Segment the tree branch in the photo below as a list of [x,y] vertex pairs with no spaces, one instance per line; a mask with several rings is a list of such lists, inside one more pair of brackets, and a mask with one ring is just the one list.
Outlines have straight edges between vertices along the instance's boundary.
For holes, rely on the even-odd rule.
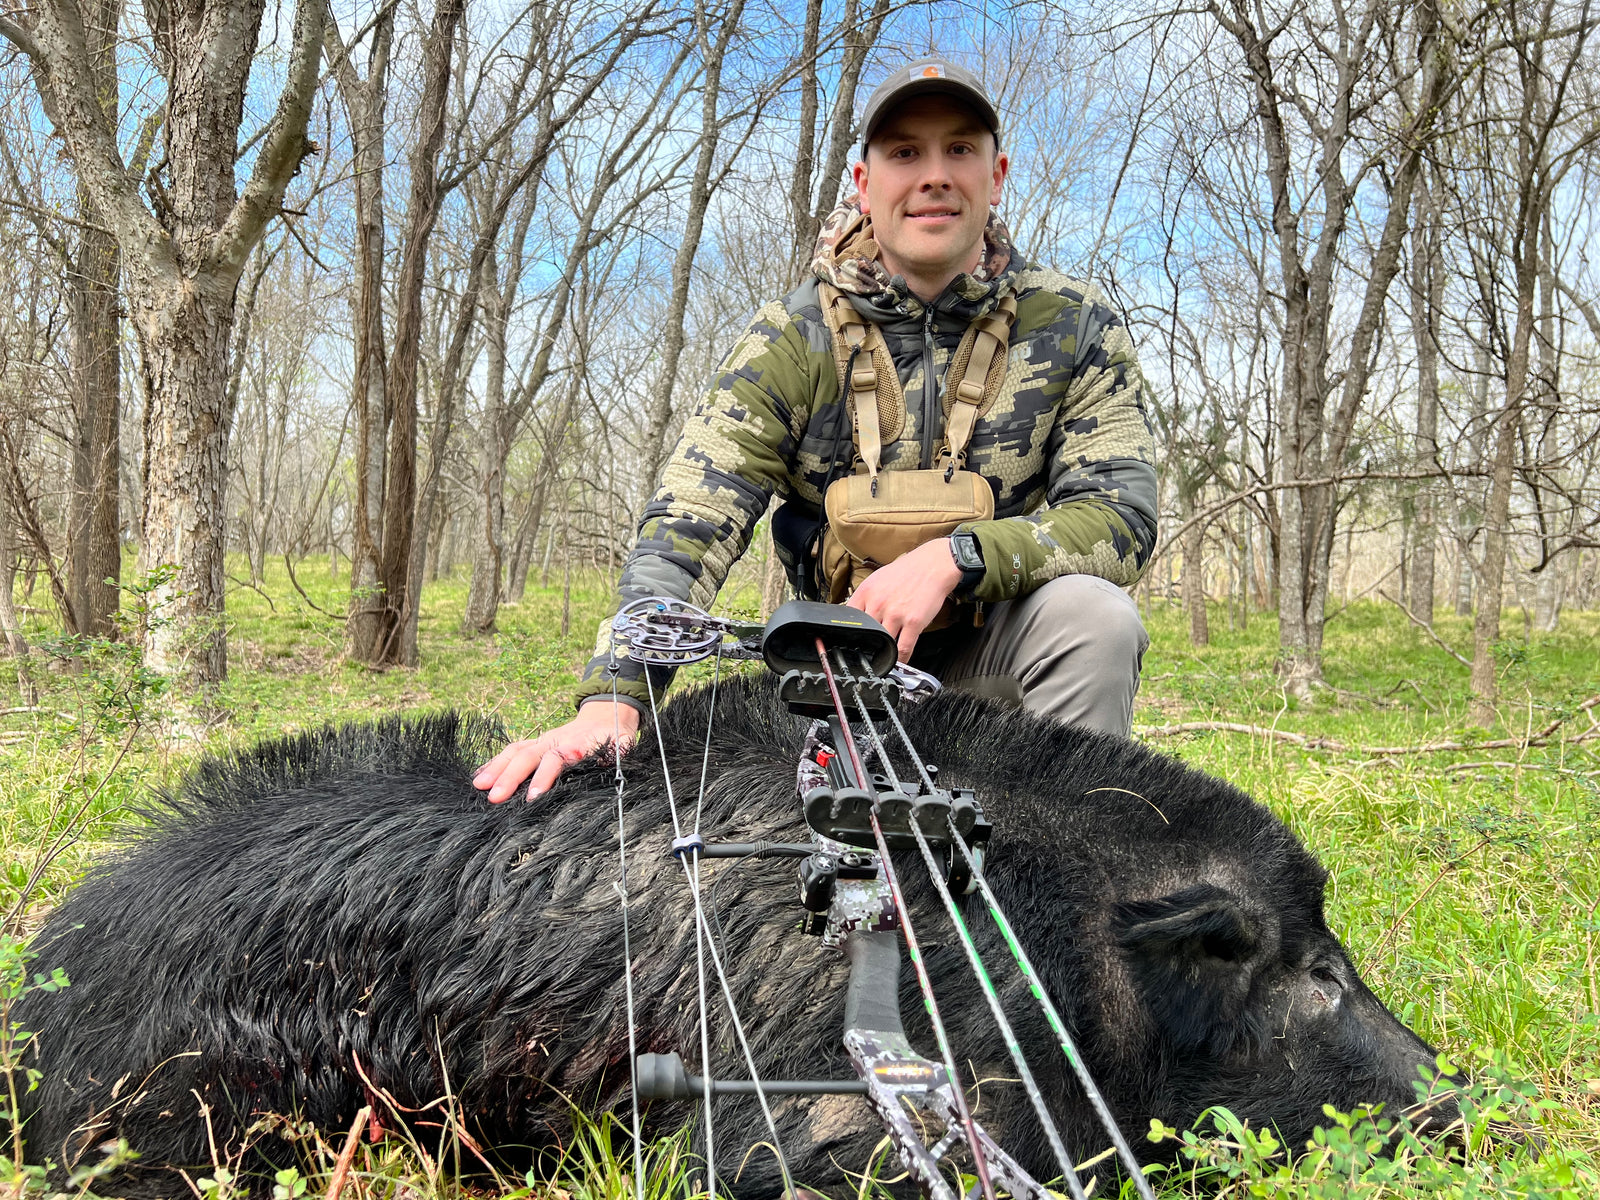
[[[1565,738],[1554,738],[1568,718],[1563,716],[1553,720],[1541,729],[1525,737],[1479,740],[1447,740],[1410,745],[1388,746],[1365,746],[1348,744],[1331,738],[1315,737],[1295,732],[1237,722],[1215,721],[1182,722],[1153,727],[1136,728],[1134,732],[1141,738],[1154,739],[1190,732],[1236,732],[1283,742],[1305,748],[1357,754],[1375,759],[1469,750],[1522,749],[1547,746],[1554,739],[1568,744],[1589,742],[1600,738],[1600,729],[1593,729]],[[1600,706],[1600,695],[1595,695],[1580,703],[1574,712],[1587,712]]]
[[125,255],[145,250],[171,263],[170,241],[138,195],[137,184],[121,158],[115,132],[107,120],[92,69],[86,33],[77,4],[40,5],[31,31],[5,19],[0,31],[17,46],[27,48],[35,66],[34,82],[48,119],[66,143],[77,168],[77,176],[106,223],[112,227]]
[[233,281],[238,278],[268,221],[276,214],[288,185],[309,149],[306,128],[319,77],[324,33],[328,22],[325,0],[298,0],[288,76],[275,113],[247,185],[213,241],[209,257]]
[[1464,666],[1471,668],[1471,661],[1456,651],[1446,643],[1434,629],[1431,623],[1423,620],[1412,612],[1410,608],[1381,589],[1379,595],[1400,609],[1409,619],[1426,633],[1442,649]]
[[42,49],[29,31],[4,15],[0,15],[0,36],[9,41],[36,63],[42,66],[46,60]]

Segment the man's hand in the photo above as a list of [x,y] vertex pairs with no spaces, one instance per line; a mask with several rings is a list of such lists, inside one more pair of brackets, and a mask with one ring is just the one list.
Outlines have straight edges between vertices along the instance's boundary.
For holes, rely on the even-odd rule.
[[955,563],[946,538],[939,538],[924,543],[893,562],[873,572],[846,602],[873,617],[897,639],[900,662],[909,662],[920,634],[938,614],[945,600],[962,580],[962,573]]
[[487,791],[491,803],[504,802],[532,774],[527,798],[532,799],[551,787],[567,765],[578,761],[594,750],[619,738],[623,752],[632,745],[640,723],[638,710],[628,705],[607,700],[595,700],[584,704],[574,719],[536,738],[513,742],[477,771],[473,781],[474,787]]

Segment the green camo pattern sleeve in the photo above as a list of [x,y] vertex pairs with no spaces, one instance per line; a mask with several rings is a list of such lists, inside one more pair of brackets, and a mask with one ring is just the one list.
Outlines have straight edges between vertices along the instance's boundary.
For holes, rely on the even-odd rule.
[[[668,596],[709,608],[733,564],[744,551],[775,490],[786,477],[816,389],[813,373],[833,370],[830,359],[812,349],[781,301],[763,306],[717,370],[711,386],[688,419],[642,520],[637,541],[624,567],[619,589],[621,604],[650,595]],[[608,617],[599,628],[595,651],[576,694],[579,701],[613,692],[610,672],[610,621]],[[637,663],[621,660],[615,686],[619,696],[644,704],[649,691]],[[651,671],[658,698],[670,678],[670,672]]]
[[[1065,396],[1056,408],[1046,441],[1047,481],[1041,505],[1028,504],[1028,512],[970,525],[982,548],[987,572],[972,594],[979,600],[994,602],[1015,598],[1062,574],[1092,574],[1124,587],[1137,582],[1155,546],[1157,481],[1154,463],[1154,439],[1144,379],[1125,326],[1092,286],[1077,284],[1082,296],[1075,320],[1058,323],[1073,330],[1061,336],[1060,351],[1072,365]],[[1032,293],[1033,302],[1057,301],[1060,287]],[[1029,318],[1026,300],[1018,324]]]

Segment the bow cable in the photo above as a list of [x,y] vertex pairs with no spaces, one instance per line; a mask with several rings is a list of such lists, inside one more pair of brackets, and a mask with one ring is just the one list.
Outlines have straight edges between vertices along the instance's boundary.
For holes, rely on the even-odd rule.
[[[984,1200],[995,1200],[994,1188],[975,1125],[961,1085],[953,1054],[915,933],[878,815],[878,806],[875,802],[869,812],[870,822],[884,874],[899,916],[909,956],[914,966],[931,1026],[951,1084],[951,1094],[972,1154],[979,1185]],[[865,786],[868,779],[853,736],[824,641],[819,635],[815,643],[823,674],[839,723],[839,728],[858,786]]]
[[[702,1101],[705,1113],[705,1133],[708,1200],[716,1200],[715,1156],[712,1114],[713,1102],[713,1076],[707,1007],[705,1001],[705,956],[703,945],[710,935],[696,922],[697,989],[700,1000],[700,1030],[703,1088]],[[696,803],[694,833],[699,833],[708,770],[709,756],[722,658],[722,642],[719,638],[709,709],[699,790]],[[692,891],[698,896],[700,883],[700,854],[694,853]]]
[[[1087,1068],[1060,1014],[989,885],[969,845],[951,820],[949,828],[953,843],[965,862],[1005,943],[1101,1123],[1112,1140],[1117,1153],[1141,1200],[1155,1200],[1154,1193],[1138,1161]],[[913,764],[928,788],[934,787],[931,775],[894,708],[885,697],[884,708]],[[880,749],[880,758],[889,766]]]
[[[698,880],[701,842],[697,833],[680,851],[679,843],[684,842],[671,786],[665,746],[653,684],[647,664],[642,673],[646,682],[675,837],[674,854],[682,866],[695,908],[697,935],[697,946],[704,945],[710,957],[772,1141],[772,1148],[777,1159],[786,1195],[793,1195],[795,1190],[766,1093],[734,999],[730,983],[711,933],[710,925],[704,910]],[[708,1016],[703,976],[699,984],[702,1035],[704,1039]],[[708,1103],[706,1113],[708,1151],[711,1144],[711,1111]],[[709,1061],[706,1065],[706,1090],[709,1096],[711,1075]],[[708,1041],[703,1040],[703,1049],[708,1047]]]
[[[909,824],[933,884],[955,928],[975,977],[1017,1071],[1022,1085],[1062,1171],[1062,1176],[1072,1200],[1088,1200],[1059,1131],[1047,1108],[1037,1083],[1022,1051],[1016,1035],[1006,1016],[992,980],[982,961],[966,923],[944,879],[944,874],[914,814]],[[901,792],[901,784],[862,695],[859,675],[846,674],[845,679],[851,686],[868,737],[894,791]],[[862,655],[862,668],[870,670],[870,663]]]
[[630,1092],[634,1163],[635,1200],[644,1200],[641,1122],[638,1099],[638,1061],[627,887],[627,869],[624,800],[624,780],[617,683],[619,668],[613,643],[608,665],[612,686],[614,733],[613,747],[618,821],[619,879],[613,885],[619,897],[623,924],[625,1004],[630,1061]]

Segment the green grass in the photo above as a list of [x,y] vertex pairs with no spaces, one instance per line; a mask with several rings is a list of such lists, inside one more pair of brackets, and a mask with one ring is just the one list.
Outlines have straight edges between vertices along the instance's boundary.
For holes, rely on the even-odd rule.
[[[1339,741],[1349,750],[1314,750],[1269,736],[1205,731],[1158,737],[1154,746],[1245,787],[1286,819],[1330,869],[1329,917],[1375,990],[1422,1035],[1490,1078],[1499,1070],[1536,1088],[1539,1108],[1510,1091],[1500,1097],[1541,1128],[1545,1151],[1490,1149],[1436,1178],[1412,1162],[1396,1180],[1354,1152],[1327,1148],[1287,1168],[1247,1132],[1210,1129],[1166,1186],[1172,1194],[1371,1195],[1600,1195],[1600,996],[1595,975],[1600,894],[1600,740],[1575,741],[1600,714],[1576,706],[1600,690],[1600,613],[1566,613],[1558,633],[1527,635],[1512,613],[1503,652],[1501,728],[1477,732],[1467,724],[1466,670],[1391,609],[1359,602],[1329,624],[1324,651],[1329,688],[1304,705],[1284,697],[1275,676],[1276,628],[1270,616],[1253,615],[1247,630],[1228,629],[1223,611],[1213,612],[1211,646],[1190,648],[1181,612],[1162,605],[1146,615],[1153,639],[1135,719],[1140,728],[1222,720]],[[228,596],[231,676],[207,701],[218,717],[202,738],[206,749],[228,748],[329,721],[450,705],[498,714],[513,735],[532,733],[569,712],[567,690],[609,601],[605,579],[587,576],[573,589],[565,637],[560,583],[502,611],[497,635],[474,639],[459,632],[467,592],[465,573],[428,585],[420,626],[421,667],[377,672],[343,660],[341,622],[304,601],[280,566],[269,568],[262,592],[235,585]],[[33,882],[12,926],[26,932],[129,820],[125,805],[191,763],[201,743],[169,737],[175,705],[115,649],[35,656],[30,669],[41,711],[0,717],[0,911],[10,911]],[[595,1125],[557,1166],[502,1192],[612,1195],[632,1160],[607,1158],[612,1140]],[[406,1153],[363,1150],[356,1169],[370,1195],[460,1191]],[[313,559],[296,572],[312,601],[330,614],[344,611],[346,585]],[[1482,740],[1527,735],[1561,718],[1560,735],[1546,748],[1481,749]],[[659,1146],[661,1197],[677,1193],[683,1152]],[[1472,744],[1463,752],[1370,754],[1363,747],[1412,747],[1452,738]],[[1444,614],[1436,628],[1458,650],[1471,645],[1468,621]],[[1502,1056],[1485,1069],[1474,1051],[1481,1046]],[[748,611],[753,593],[747,583],[733,601]]]

